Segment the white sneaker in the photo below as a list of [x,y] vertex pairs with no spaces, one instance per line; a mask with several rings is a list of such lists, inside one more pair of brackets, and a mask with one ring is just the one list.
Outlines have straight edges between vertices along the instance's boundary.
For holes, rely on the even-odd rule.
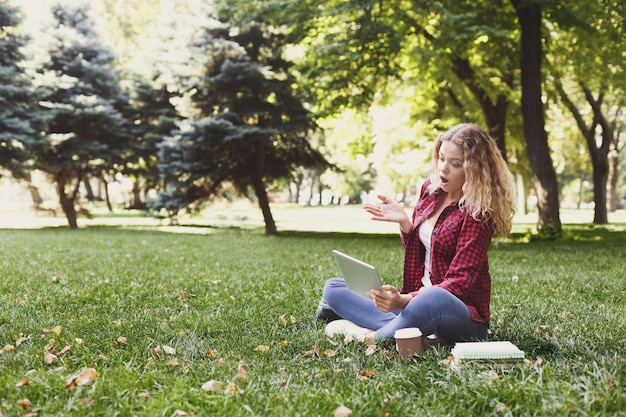
[[340,320],[335,320],[327,324],[325,328],[325,333],[328,337],[332,338],[338,335],[343,335],[347,339],[353,339],[361,342],[365,341],[365,335],[372,330],[365,328],[359,326],[348,320],[344,319],[338,319]]

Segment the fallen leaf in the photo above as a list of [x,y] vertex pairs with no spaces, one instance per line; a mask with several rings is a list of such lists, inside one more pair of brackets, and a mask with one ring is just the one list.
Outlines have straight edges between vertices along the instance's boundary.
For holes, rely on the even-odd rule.
[[44,359],[45,363],[50,364],[51,364],[55,363],[58,359],[58,357],[54,354],[50,352],[47,350],[45,350],[44,353]]
[[220,392],[222,389],[223,384],[221,381],[215,380],[211,380],[204,383],[201,388],[205,391],[216,392]]
[[18,399],[18,403],[22,408],[23,410],[28,411],[30,407],[31,403],[28,399],[20,399],[19,401]]
[[335,351],[331,349],[328,349],[324,351],[324,355],[327,357],[334,357],[335,355]]
[[137,394],[138,398],[144,398],[142,399],[150,398],[150,393],[146,391],[144,391]]
[[352,415],[352,410],[348,408],[343,405],[342,405],[335,409],[334,412],[333,416],[336,417],[347,417]]
[[60,356],[61,356],[66,353],[71,349],[71,345],[67,344],[66,345],[58,354]]
[[15,337],[16,346],[20,346],[23,343],[29,340],[30,338],[30,336],[25,337],[19,336],[20,337]]
[[195,414],[181,410],[175,410],[171,417],[191,417],[195,416]]
[[235,383],[236,382],[230,382],[226,387],[224,392],[229,395],[237,394],[241,394],[244,392],[238,388],[237,387]]
[[270,349],[270,347],[265,345],[260,345],[256,347],[255,350],[256,351],[264,353],[269,351]]
[[327,338],[327,340],[329,343],[330,344],[333,346],[336,346],[340,343],[338,342],[337,342],[329,338]]
[[121,346],[127,346],[127,338],[122,336],[120,336],[116,339],[116,343]]
[[15,350],[15,346],[9,344],[5,346],[2,350],[4,352],[14,351]]
[[166,365],[169,366],[178,366],[179,364],[179,362],[177,358],[173,358],[167,362]]
[[55,326],[52,330],[58,338],[58,336],[60,336],[63,331],[63,327],[61,326]]
[[370,370],[366,370],[359,373],[358,372],[357,378],[361,381],[365,381],[369,379],[371,377],[375,376],[375,372]]
[[176,350],[173,348],[169,346],[165,345],[163,345],[163,349],[166,354],[170,355],[174,355],[176,354]]
[[26,377],[16,384],[16,387],[28,386],[29,385],[29,381]]
[[218,352],[215,350],[208,350],[206,353],[208,357],[215,358],[218,356]]
[[69,377],[66,386],[67,390],[74,391],[76,386],[80,386],[89,384],[94,381],[97,377],[97,371],[93,368],[84,368],[77,373]]
[[79,338],[75,338],[75,343],[79,345],[83,345],[84,343],[83,339]]
[[377,346],[373,344],[367,347],[365,354],[366,356],[370,356],[376,352],[377,348]]
[[242,361],[240,361],[238,365],[238,379],[245,381],[247,380],[246,370],[245,369]]

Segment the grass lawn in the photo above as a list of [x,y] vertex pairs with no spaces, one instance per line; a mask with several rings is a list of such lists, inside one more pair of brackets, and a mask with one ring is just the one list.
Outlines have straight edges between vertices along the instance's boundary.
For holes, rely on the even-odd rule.
[[[331,416],[342,405],[352,410],[352,416],[626,415],[626,222],[604,228],[568,223],[563,240],[529,242],[524,237],[526,225],[518,225],[516,240],[495,241],[490,253],[493,286],[491,340],[511,340],[526,352],[527,362],[504,370],[490,364],[470,364],[454,370],[446,361],[450,350],[436,349],[403,363],[393,349],[378,346],[372,354],[364,343],[328,340],[313,318],[324,280],[339,273],[330,252],[335,247],[377,265],[386,283],[400,284],[402,249],[396,233],[330,233],[320,224],[317,232],[293,231],[266,238],[258,228],[230,229],[199,227],[180,227],[184,233],[171,233],[169,228],[148,226],[142,228],[91,226],[72,231],[65,228],[2,229],[0,239],[3,253],[0,262],[0,416],[188,416]],[[302,215],[314,231],[318,217]]]

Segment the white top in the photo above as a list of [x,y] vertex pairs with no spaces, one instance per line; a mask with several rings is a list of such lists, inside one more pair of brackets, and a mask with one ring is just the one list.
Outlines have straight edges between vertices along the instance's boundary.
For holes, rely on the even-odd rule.
[[431,257],[431,243],[432,233],[434,228],[430,221],[426,220],[419,226],[419,238],[421,242],[424,246],[426,251],[425,253],[424,268],[424,274],[422,278],[422,282],[425,287],[429,287],[433,285],[430,279]]

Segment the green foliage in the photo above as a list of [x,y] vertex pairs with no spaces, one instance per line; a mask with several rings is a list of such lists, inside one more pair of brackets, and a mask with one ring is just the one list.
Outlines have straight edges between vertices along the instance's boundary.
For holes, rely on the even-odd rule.
[[[403,251],[396,235],[296,233],[266,238],[259,233],[212,229],[205,234],[170,234],[157,231],[99,228],[77,230],[4,230],[0,238],[4,253],[0,272],[5,278],[0,283],[0,368],[0,409],[4,415],[23,415],[19,400],[29,400],[29,412],[50,416],[116,415],[171,416],[176,409],[199,415],[312,415],[329,416],[342,404],[353,410],[353,415],[566,415],[621,415],[626,405],[622,392],[626,379],[626,359],[622,348],[626,323],[623,313],[626,290],[623,265],[625,229],[568,228],[565,239],[528,243],[496,242],[490,252],[493,287],[491,340],[511,340],[526,352],[529,363],[503,370],[488,364],[451,369],[446,362],[447,349],[434,350],[407,362],[400,361],[393,349],[381,346],[369,357],[363,344],[328,341],[313,317],[323,282],[339,272],[329,251],[339,247],[378,266],[386,282],[399,284]],[[68,378],[87,366],[97,369],[97,380],[71,391],[65,387]],[[234,384],[235,393],[203,391],[201,386],[211,379]],[[68,345],[70,349],[50,365],[44,361],[43,351],[55,347],[59,351]],[[174,347],[175,353],[165,353],[163,346]]]
[[16,33],[16,28],[20,22],[16,9],[9,6],[6,0],[1,0],[0,5],[0,166],[8,170],[15,178],[22,178],[27,176],[26,165],[28,154],[26,150],[36,138],[37,117],[29,112],[36,99],[29,78],[25,75],[22,66],[24,58],[21,49],[26,43],[26,38]]
[[88,15],[88,6],[84,4],[80,6],[54,5],[48,28],[37,35],[30,47],[30,57],[33,81],[40,89],[37,108],[31,110],[45,119],[45,125],[41,128],[40,139],[26,149],[32,161],[32,168],[46,173],[57,189],[60,204],[68,219],[70,227],[76,227],[75,205],[80,182],[88,175],[100,176],[103,172],[112,171],[123,162],[132,146],[127,117],[131,113],[127,95],[120,86],[118,73],[114,70],[114,53],[102,43]]
[[207,60],[202,63],[199,75],[190,77],[188,87],[194,116],[181,125],[180,130],[160,146],[159,161],[162,174],[165,179],[165,188],[158,200],[151,203],[154,208],[182,209],[212,196],[224,182],[232,184],[245,196],[252,190],[265,214],[269,233],[275,228],[269,210],[266,184],[292,176],[298,166],[325,169],[329,165],[322,155],[312,147],[308,139],[316,127],[308,111],[294,94],[288,61],[282,59],[282,35],[262,24],[251,24],[237,31],[221,26],[207,29],[195,46]]

